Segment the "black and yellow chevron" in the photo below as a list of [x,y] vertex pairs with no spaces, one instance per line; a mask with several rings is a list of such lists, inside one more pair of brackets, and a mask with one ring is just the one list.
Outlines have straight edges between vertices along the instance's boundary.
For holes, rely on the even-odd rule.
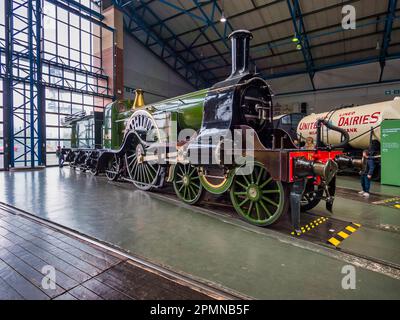
[[312,230],[316,228],[320,225],[328,221],[329,219],[330,218],[323,217],[319,217],[319,218],[313,221],[308,224],[301,227],[301,233],[292,232],[291,235],[294,235],[301,236],[301,235],[311,231]]
[[327,241],[331,244],[337,248],[340,244],[342,242],[349,237],[358,230],[361,226],[360,224],[352,223]]

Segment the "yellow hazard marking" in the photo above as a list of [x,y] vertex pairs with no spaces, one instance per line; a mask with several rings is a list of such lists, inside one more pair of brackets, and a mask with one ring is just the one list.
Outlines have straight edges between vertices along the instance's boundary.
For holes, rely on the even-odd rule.
[[350,226],[348,226],[347,225],[346,230],[352,232],[353,234],[356,230],[356,229]]
[[344,239],[346,239],[350,236],[349,235],[342,231],[337,234]]
[[291,235],[295,235],[299,236],[308,232],[320,225],[321,225],[328,220],[328,218],[322,217],[321,219],[321,217],[317,219],[304,226],[300,227],[301,231],[301,233],[291,232]]
[[327,241],[329,242],[335,246],[336,248],[341,242],[335,238],[332,237],[332,238]]
[[[360,224],[352,223],[353,224],[346,227],[346,228],[336,234],[337,235],[333,237],[328,240],[328,243],[330,243],[336,247],[338,247],[340,243],[349,237],[361,227],[361,225]],[[346,233],[345,231],[349,232],[351,234]],[[338,238],[339,236],[339,240]]]

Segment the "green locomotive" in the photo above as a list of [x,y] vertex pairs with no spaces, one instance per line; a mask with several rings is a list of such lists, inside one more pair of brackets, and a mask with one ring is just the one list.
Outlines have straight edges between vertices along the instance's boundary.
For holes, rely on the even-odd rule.
[[[327,209],[332,210],[335,188],[335,180],[338,166],[335,160],[342,152],[334,150],[336,146],[319,146],[314,150],[298,150],[287,133],[273,127],[273,108],[271,91],[266,81],[249,71],[249,45],[252,35],[249,31],[239,30],[230,35],[232,43],[232,73],[228,78],[210,88],[152,104],[131,108],[127,102],[116,101],[105,108],[103,130],[103,149],[89,149],[78,148],[69,150],[67,160],[75,166],[90,170],[95,174],[104,172],[109,180],[121,179],[129,181],[142,190],[164,187],[166,183],[172,183],[178,198],[188,204],[195,204],[201,201],[205,192],[220,195],[228,192],[233,206],[241,218],[257,226],[270,226],[291,209],[292,221],[296,231],[300,231],[300,210],[313,208],[323,199],[327,201]],[[331,125],[321,120],[318,125]],[[346,132],[341,132],[347,140]]]

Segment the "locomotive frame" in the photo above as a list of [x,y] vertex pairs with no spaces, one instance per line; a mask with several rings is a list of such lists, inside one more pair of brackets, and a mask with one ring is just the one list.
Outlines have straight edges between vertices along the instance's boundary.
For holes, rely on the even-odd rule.
[[[337,159],[343,153],[334,146],[319,146],[314,150],[298,150],[287,133],[273,127],[272,93],[266,81],[249,71],[249,45],[252,35],[248,30],[237,30],[229,36],[232,43],[232,73],[227,79],[216,84],[210,89],[136,109],[130,116],[125,126],[124,136],[119,149],[108,149],[88,150],[72,149],[68,151],[67,159],[72,165],[91,170],[93,174],[105,173],[110,181],[121,179],[132,182],[139,189],[148,191],[172,183],[178,198],[184,202],[193,205],[201,202],[205,193],[223,194],[228,192],[233,206],[242,219],[252,224],[265,227],[276,222],[290,210],[294,230],[300,234],[300,210],[310,210],[322,200],[327,201],[327,210],[332,210],[335,193],[335,180],[338,169]],[[241,133],[239,141],[232,141],[233,131]],[[193,134],[177,138],[187,129],[192,129]],[[249,163],[252,168],[251,172],[239,173]],[[209,162],[195,155],[202,154],[206,151]],[[330,125],[322,120],[317,125]],[[252,132],[250,139],[246,132]],[[239,155],[240,161],[234,155]],[[337,127],[332,130],[340,131]]]

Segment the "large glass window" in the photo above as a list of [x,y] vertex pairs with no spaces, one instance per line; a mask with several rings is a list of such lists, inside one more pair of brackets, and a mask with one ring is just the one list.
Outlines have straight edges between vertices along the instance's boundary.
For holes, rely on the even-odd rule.
[[[70,147],[71,128],[63,124],[63,119],[69,115],[84,111],[88,115],[95,111],[103,111],[104,106],[111,101],[106,95],[111,95],[108,85],[108,78],[103,76],[102,53],[102,45],[101,40],[104,35],[112,32],[83,17],[44,0],[44,36],[43,44],[45,61],[56,62],[55,64],[50,63],[45,66],[43,73],[43,80],[51,85],[60,85],[72,89],[68,90],[48,87],[45,91],[46,135],[46,155],[47,165],[54,165],[58,162],[55,153],[57,146]],[[80,0],[81,4],[99,12],[101,8],[92,1]],[[68,6],[68,1],[62,1]]]
[[57,164],[57,159],[55,154],[57,146],[66,147],[70,147],[71,128],[63,124],[63,121],[66,116],[80,112],[84,112],[88,115],[93,113],[95,111],[102,111],[105,104],[109,103],[110,99],[96,97],[80,93],[74,92],[51,88],[47,88],[45,93],[46,97],[46,143],[47,165],[53,165]]
[[[70,147],[71,129],[63,124],[63,117],[82,111],[89,115],[94,111],[103,111],[104,106],[109,103],[113,95],[108,78],[103,69],[103,38],[108,40],[106,47],[112,48],[113,31],[100,22],[83,7],[87,7],[93,11],[100,13],[99,1],[85,0],[68,1],[64,0],[56,1],[40,0],[36,1],[12,0],[10,4],[10,38],[12,51],[11,70],[13,80],[10,95],[12,102],[11,106],[14,131],[9,138],[14,144],[14,153],[13,162],[15,166],[29,166],[32,152],[34,156],[34,166],[39,163],[39,144],[40,132],[38,124],[41,119],[45,120],[46,154],[47,165],[57,164],[55,152],[57,145]],[[3,91],[3,80],[5,68],[5,0],[0,0],[0,169],[4,168]],[[36,81],[39,73],[35,72],[34,76],[30,77],[30,63],[37,64],[36,60],[29,61],[29,51],[35,56],[38,45],[42,50],[41,55],[42,77],[41,82],[45,91],[42,104],[37,95],[39,84],[35,82],[31,93],[30,81]],[[33,37],[34,41],[29,45],[28,31],[35,32],[36,14],[28,18],[29,3],[33,11],[37,10],[36,4],[40,5],[42,26],[41,37]],[[44,105],[44,118],[36,113]],[[112,59],[114,52],[107,52],[107,59]],[[32,132],[30,128],[34,128],[33,140],[31,137]],[[34,126],[30,125],[32,114]],[[41,38],[40,43],[34,40]]]

